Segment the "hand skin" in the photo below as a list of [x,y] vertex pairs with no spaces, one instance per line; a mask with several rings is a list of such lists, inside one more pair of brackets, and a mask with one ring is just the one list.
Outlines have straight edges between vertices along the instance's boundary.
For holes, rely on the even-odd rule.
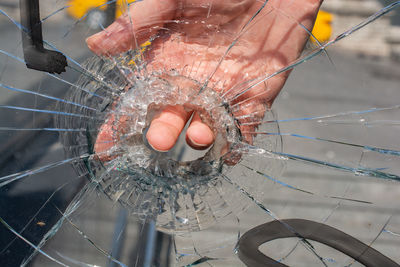
[[[265,111],[272,103],[284,85],[290,72],[282,73],[255,87],[239,97],[233,97],[247,87],[239,86],[245,81],[273,73],[299,57],[308,39],[309,35],[299,23],[311,31],[322,0],[270,0],[252,22],[242,30],[245,25],[263,5],[265,1],[249,0],[145,0],[131,5],[127,13],[121,16],[105,30],[88,38],[87,45],[97,55],[112,56],[136,48],[162,29],[163,36],[152,41],[152,48],[144,55],[149,71],[166,70],[176,70],[183,75],[203,83],[209,77],[208,86],[230,99],[230,105],[234,107],[233,114],[240,123],[257,121],[261,120]],[[152,121],[146,137],[150,145],[158,151],[167,151],[173,147],[182,130],[193,113],[180,106],[168,106]],[[195,112],[186,134],[187,143],[195,149],[206,149],[214,142],[214,133],[199,117]],[[113,121],[111,117],[100,130],[95,147],[97,153],[105,152],[113,145],[112,140],[116,140],[110,130]],[[241,126],[245,141],[251,144],[256,124],[252,126]],[[236,37],[238,41],[229,52],[219,66],[218,64],[232,42]],[[177,20],[181,23],[173,22]]]

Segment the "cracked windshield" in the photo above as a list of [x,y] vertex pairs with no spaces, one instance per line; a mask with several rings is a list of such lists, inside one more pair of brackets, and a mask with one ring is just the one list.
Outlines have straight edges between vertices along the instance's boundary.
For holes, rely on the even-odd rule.
[[391,266],[400,266],[400,256],[400,1],[378,0],[271,0],[267,1],[255,0],[111,0],[0,0],[0,266],[7,266]]

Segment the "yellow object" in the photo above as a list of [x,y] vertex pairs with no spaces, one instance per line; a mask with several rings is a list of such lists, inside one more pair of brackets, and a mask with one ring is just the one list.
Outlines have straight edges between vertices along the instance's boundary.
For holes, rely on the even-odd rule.
[[[68,14],[72,17],[76,19],[80,19],[89,13],[90,11],[95,10],[105,11],[108,5],[106,0],[69,0],[67,5],[70,6],[67,10]],[[312,33],[316,37],[321,44],[329,40],[332,34],[332,25],[333,15],[325,11],[319,10]],[[115,18],[119,17],[120,15],[124,13],[127,8],[128,4],[133,2],[136,0],[116,0],[116,11]],[[313,43],[317,43],[315,39],[312,37],[310,38]]]
[[140,53],[134,56],[134,58],[129,61],[128,64],[129,65],[136,65],[136,61],[140,59],[140,57],[144,52],[145,50],[146,52],[146,48],[151,45],[151,42],[149,41],[144,42],[146,43],[141,44]]
[[[80,19],[81,18],[87,14],[92,10],[98,10],[105,11],[108,6],[107,1],[105,0],[69,0],[67,4],[69,6],[67,10],[68,14],[72,17],[76,19]],[[127,4],[134,2],[136,0],[117,0],[116,3],[116,18],[123,14],[127,8]]]
[[[321,43],[328,42],[332,34],[332,26],[333,16],[332,14],[325,11],[320,10],[318,13],[312,33],[317,40]],[[317,43],[315,39],[313,37],[309,37],[313,43]]]

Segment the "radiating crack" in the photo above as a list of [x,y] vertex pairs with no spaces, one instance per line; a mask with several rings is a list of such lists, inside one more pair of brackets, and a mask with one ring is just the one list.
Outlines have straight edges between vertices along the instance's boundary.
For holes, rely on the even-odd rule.
[[[25,134],[14,143],[29,148],[43,133],[59,135],[65,151],[64,156],[35,165],[33,159],[22,161],[19,169],[11,169],[18,165],[19,147],[1,166],[8,166],[0,173],[0,188],[8,207],[24,202],[29,207],[29,200],[16,199],[22,194],[17,189],[37,183],[42,187],[38,194],[50,192],[38,206],[29,218],[23,218],[26,213],[20,208],[10,213],[0,213],[0,221],[8,235],[0,247],[0,263],[13,264],[8,258],[25,249],[18,265],[46,266],[38,255],[45,257],[50,263],[65,266],[99,266],[96,259],[101,257],[101,265],[108,261],[119,266],[140,266],[140,250],[125,252],[122,258],[115,258],[107,244],[101,241],[102,231],[93,234],[85,224],[79,221],[79,217],[90,211],[84,206],[98,196],[106,196],[106,202],[125,208],[136,222],[154,224],[157,229],[174,237],[174,266],[197,266],[239,263],[235,247],[242,233],[266,221],[298,216],[343,226],[351,234],[363,235],[347,225],[348,218],[342,219],[341,206],[361,205],[367,210],[371,207],[396,207],[382,198],[387,193],[389,200],[398,193],[399,169],[395,167],[399,162],[400,150],[397,143],[365,142],[361,135],[356,141],[325,132],[325,136],[302,133],[302,126],[319,127],[328,131],[334,127],[364,127],[366,133],[377,130],[398,132],[399,104],[341,110],[336,112],[279,119],[269,108],[254,109],[248,113],[240,113],[241,109],[253,107],[263,92],[243,100],[243,96],[256,90],[257,86],[268,83],[281,74],[303,65],[320,54],[328,56],[330,63],[335,59],[325,51],[331,46],[364,28],[387,13],[400,6],[400,1],[394,2],[325,43],[316,42],[318,46],[283,67],[248,78],[244,73],[236,83],[224,91],[218,90],[219,83],[225,85],[226,75],[218,76],[224,65],[231,60],[237,46],[246,42],[243,38],[250,30],[259,27],[263,17],[282,16],[313,38],[312,31],[288,14],[276,8],[267,9],[270,1],[263,1],[237,32],[224,32],[229,43],[218,55],[218,59],[212,70],[201,78],[196,76],[209,62],[203,59],[191,65],[158,69],[153,67],[150,55],[155,56],[161,40],[173,37],[178,47],[185,38],[179,28],[189,23],[207,24],[207,21],[167,20],[168,26],[158,28],[147,44],[135,50],[111,57],[91,56],[85,60],[77,55],[64,53],[69,61],[68,72],[75,77],[44,73],[39,86],[25,85],[19,81],[33,72],[21,69],[26,64],[20,53],[0,42],[0,57],[6,59],[7,64],[0,63],[0,93],[6,92],[29,100],[19,102],[1,101],[0,106],[4,119],[0,124],[0,138],[5,144],[15,136]],[[167,153],[155,151],[144,137],[152,119],[166,107],[180,104],[187,110],[198,112],[202,120],[208,124],[216,138],[214,144],[203,154],[190,160],[181,160],[188,148]],[[61,42],[73,44],[74,33],[80,35],[79,40],[90,35],[84,26],[89,10],[73,20],[62,17],[73,5],[58,1],[42,15],[42,24],[49,27],[60,16],[64,25],[58,28],[61,44],[45,36],[44,45],[60,53],[69,48]],[[317,173],[322,170],[327,176],[330,172],[360,181],[360,188],[351,187],[349,183],[338,187],[334,178],[321,187],[307,182],[299,182],[281,175],[285,165]],[[282,223],[299,239],[295,246],[286,248],[286,253],[276,257],[281,262],[290,261],[301,245],[320,265],[327,266],[343,262],[316,247],[290,226]],[[384,232],[398,238],[398,228],[389,228],[400,215],[394,210],[388,218],[382,215],[374,220],[360,219],[374,238],[365,237],[371,247],[380,242]],[[82,245],[87,254],[81,258],[67,249],[59,250],[54,240],[69,226],[78,238],[64,241],[70,245],[76,242]],[[300,208],[291,212],[286,196],[325,203],[331,207],[314,214]],[[10,13],[0,9],[0,14],[9,28],[22,34],[30,34]],[[70,165],[75,171],[66,179],[48,190],[45,186],[63,174]],[[306,147],[302,152],[291,153],[282,149],[282,140]],[[207,53],[211,51],[214,35],[222,29],[209,30]],[[333,151],[325,158],[322,152],[327,148],[342,152],[343,159],[337,160]],[[11,79],[5,74],[8,69],[17,69],[19,80]],[[93,9],[101,10],[115,4],[115,0],[99,4]],[[391,183],[392,187],[381,192],[382,199],[371,193]],[[53,221],[41,221],[40,217],[51,209]],[[279,126],[294,125],[298,130],[281,131]],[[137,33],[133,33],[133,18],[129,18],[133,37],[137,46]],[[270,196],[283,204],[282,208],[267,200]],[[52,93],[51,87],[65,88],[62,93]],[[355,156],[348,162],[346,155],[350,149]],[[320,149],[317,155],[308,152],[315,146]],[[122,10],[136,3],[122,2]],[[208,17],[213,5],[196,7],[208,9]],[[16,47],[22,46],[20,40],[12,40]],[[138,235],[144,235],[145,227],[141,226]],[[113,221],[112,214],[106,214],[107,220]],[[101,220],[90,224],[94,229]],[[47,176],[46,184],[40,180]],[[129,230],[133,224],[126,224]]]

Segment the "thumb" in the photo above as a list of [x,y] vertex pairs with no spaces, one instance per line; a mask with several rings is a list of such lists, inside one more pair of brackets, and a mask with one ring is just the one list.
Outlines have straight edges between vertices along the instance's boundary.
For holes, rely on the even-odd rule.
[[173,19],[175,15],[177,7],[177,0],[165,0],[161,1],[157,0],[147,0],[145,1],[136,1],[130,5],[129,10],[103,31],[93,35],[86,39],[87,44],[90,50],[99,55],[107,55],[112,56],[132,49],[136,49],[141,44],[149,39],[149,37],[159,30],[163,26],[165,21]]

